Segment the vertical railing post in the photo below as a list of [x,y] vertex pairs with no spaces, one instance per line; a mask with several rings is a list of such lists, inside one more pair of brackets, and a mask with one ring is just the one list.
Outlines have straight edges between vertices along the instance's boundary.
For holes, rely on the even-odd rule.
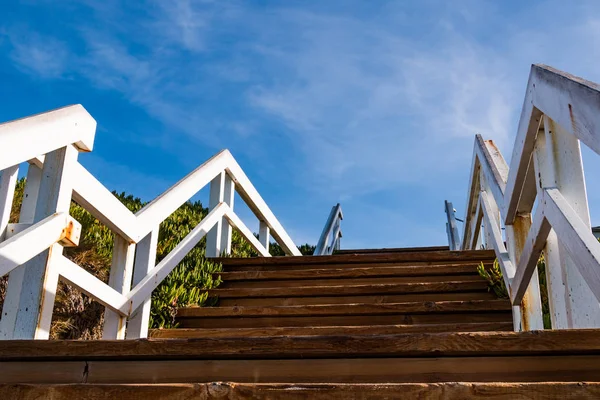
[[[569,133],[548,117],[543,116],[544,132],[537,136],[534,156],[538,191],[548,188],[557,188],[584,222],[591,228],[579,139]],[[600,308],[597,300],[583,278],[554,231],[552,231],[548,237],[544,253],[546,262],[546,271],[552,327],[556,329],[579,328],[600,328]]]
[[[25,267],[26,266],[22,265],[10,272],[6,289],[5,299],[2,310],[2,317],[0,320],[0,339],[11,339],[13,334],[18,309],[18,305],[23,282]],[[29,164],[28,169],[23,196],[21,203],[19,218],[19,223],[33,223],[36,206],[40,184],[42,174],[42,170],[34,164]]]
[[19,167],[17,165],[12,167],[7,168],[1,172],[0,181],[0,243],[4,240],[11,212],[14,196]]
[[[481,191],[484,191],[490,194],[488,198],[492,211],[493,215],[488,216],[491,222],[498,225],[499,229],[501,229],[500,218],[500,214],[497,202],[493,195],[491,194],[492,192],[490,188],[482,171],[479,179]],[[492,242],[493,240],[492,233],[485,229],[485,249],[494,249]]]
[[[118,234],[115,234],[111,267],[108,285],[122,294],[126,294],[130,291],[132,279],[135,248],[135,244],[129,242]],[[119,339],[125,339],[126,329],[126,318],[111,310],[106,308],[104,316],[104,323],[102,339],[106,340]]]
[[[156,256],[159,230],[158,227],[147,235],[137,244],[135,254],[133,280],[133,286],[137,285],[155,266],[156,262]],[[148,298],[137,310],[133,310],[133,313],[127,324],[127,339],[147,338],[148,334],[149,323],[151,307],[151,298]]]
[[266,222],[261,220],[259,223],[259,240],[260,242],[267,251],[269,251],[270,230]]
[[[20,267],[22,271],[22,284],[20,290],[11,290],[12,294],[18,292],[19,299],[17,303],[7,297],[13,307],[17,304],[15,318],[8,318],[8,324],[2,328],[6,338],[21,339],[48,339],[52,312],[58,279],[57,271],[52,265],[53,258],[62,255],[62,245],[55,244]],[[73,166],[77,161],[77,150],[74,146],[70,145],[48,153],[45,157],[34,214],[33,223],[38,222],[50,215],[59,212],[69,213],[73,186],[72,177]]]
[[460,250],[460,240],[456,221],[455,212],[452,203],[446,200],[445,201],[445,212],[447,216],[447,225],[446,223],[449,246],[450,250]]
[[[206,253],[206,257],[219,257],[222,253],[230,254],[231,250],[231,240],[232,230],[227,220],[223,217],[207,234]],[[209,209],[211,211],[222,202],[227,203],[232,210],[233,208],[235,187],[234,183],[227,173],[223,171],[212,180],[210,186]]]

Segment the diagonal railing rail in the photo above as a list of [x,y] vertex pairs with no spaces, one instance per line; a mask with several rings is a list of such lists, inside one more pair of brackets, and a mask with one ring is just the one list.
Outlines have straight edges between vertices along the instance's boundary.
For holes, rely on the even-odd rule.
[[[56,288],[59,278],[69,282],[106,307],[103,339],[146,338],[150,311],[150,298],[153,291],[203,237],[207,236],[207,256],[217,256],[229,252],[231,245],[231,227],[236,228],[261,256],[269,257],[268,244],[271,235],[288,255],[301,255],[289,236],[228,150],[221,151],[136,213],[131,212],[76,160],[78,151],[92,151],[96,123],[82,106],[75,105],[0,125],[0,266],[0,276],[10,273],[0,326],[0,338],[48,338]],[[73,246],[78,244],[81,225],[68,215],[71,199],[112,230],[115,236],[112,263],[108,285],[62,255],[62,245]],[[155,264],[159,224],[208,184],[210,184],[210,212],[160,263]],[[23,162],[29,162],[24,200],[21,206],[19,224],[8,224],[19,166]],[[260,230],[258,239],[233,211],[234,190],[259,219]]]
[[312,255],[331,255],[335,250],[339,250],[339,248],[342,236],[341,226],[341,222],[343,218],[343,214],[341,209],[341,205],[339,203],[332,207],[332,208],[318,242]]
[[[536,268],[540,255],[544,254],[551,322],[554,329],[600,327],[600,245],[591,230],[580,144],[581,142],[600,155],[600,86],[544,65],[533,65],[531,71],[512,156],[510,169],[491,140],[484,141],[480,135],[476,136],[466,212],[462,249],[474,249],[481,234],[480,227],[483,220],[486,246],[495,250],[512,303],[515,330],[543,329],[538,272]],[[505,238],[500,230],[504,224]]]

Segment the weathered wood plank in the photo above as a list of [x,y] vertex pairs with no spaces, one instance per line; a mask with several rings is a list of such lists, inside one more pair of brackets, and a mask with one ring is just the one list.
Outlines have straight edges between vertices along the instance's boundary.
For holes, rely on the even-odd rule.
[[161,329],[150,330],[150,337],[160,339],[203,338],[224,338],[239,337],[246,338],[260,336],[292,336],[347,335],[387,335],[403,333],[428,333],[451,332],[463,332],[512,331],[513,324],[509,322],[482,322],[478,323],[435,324],[413,325],[386,325],[364,326],[331,326],[299,327],[276,327],[254,328],[224,329],[195,329],[191,328]]
[[484,290],[488,288],[487,283],[483,280],[471,281],[467,280],[463,281],[457,280],[455,281],[420,283],[372,284],[366,285],[313,286],[300,286],[292,287],[221,289],[214,289],[209,291],[210,296],[218,296],[222,298],[245,297],[291,297],[348,295],[365,294],[391,294],[414,293],[441,292],[456,292],[463,291]]
[[167,400],[200,399],[204,400],[219,399],[237,400],[246,399],[264,399],[301,400],[317,398],[323,400],[355,400],[404,398],[448,400],[465,399],[487,399],[491,398],[501,400],[526,399],[546,400],[595,399],[600,398],[600,383],[590,382],[495,383],[459,383],[455,382],[439,383],[361,384],[352,383],[292,384],[264,384],[229,382],[200,383],[181,384],[138,384],[134,385],[120,384],[105,385],[99,384],[28,384],[0,385],[0,398],[35,400],[45,398],[56,400],[69,400],[83,398],[91,400],[120,399],[145,400],[152,398]]
[[376,263],[417,262],[432,262],[445,261],[458,263],[476,262],[489,260],[495,258],[494,252],[490,250],[470,250],[468,251],[443,251],[396,253],[356,254],[347,254],[315,257],[311,256],[287,257],[277,257],[263,258],[259,257],[251,258],[217,258],[213,261],[221,262],[226,266],[246,266],[277,265],[283,267],[286,265],[335,264]]

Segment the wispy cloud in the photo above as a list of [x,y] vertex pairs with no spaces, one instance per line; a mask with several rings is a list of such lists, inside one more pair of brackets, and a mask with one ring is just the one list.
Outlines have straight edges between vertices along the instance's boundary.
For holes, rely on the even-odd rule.
[[22,70],[43,79],[56,78],[60,78],[64,77],[67,70],[68,49],[65,43],[56,39],[43,37],[35,33],[31,34],[10,34],[9,37],[13,48],[10,55],[16,66]]

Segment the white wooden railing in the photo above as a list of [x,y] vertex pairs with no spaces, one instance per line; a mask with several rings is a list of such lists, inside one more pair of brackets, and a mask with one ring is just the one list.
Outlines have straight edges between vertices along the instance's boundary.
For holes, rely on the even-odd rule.
[[[77,287],[106,307],[103,339],[141,338],[147,336],[151,293],[202,238],[207,235],[206,256],[213,257],[231,251],[231,227],[236,227],[261,256],[270,256],[268,251],[269,237],[273,237],[288,255],[300,255],[299,251],[228,150],[221,151],[136,213],[132,213],[106,188],[77,161],[78,151],[92,151],[96,122],[80,104],[17,120],[0,124],[0,253],[0,276],[10,273],[0,326],[0,339],[48,339],[57,283],[62,279]],[[63,247],[78,245],[81,225],[67,213],[72,199],[114,232],[114,250],[108,286],[62,255]],[[159,224],[210,182],[209,214],[159,263],[155,265]],[[8,224],[19,167],[22,162],[29,162],[25,191],[18,224]],[[261,221],[258,240],[233,211],[234,190]]]
[[342,236],[341,223],[343,216],[340,203],[333,206],[317,244],[313,253],[313,255],[331,255],[334,250],[339,250]]
[[455,215],[456,210],[454,208],[451,202],[445,200],[445,211],[447,219],[446,226],[446,231],[449,245],[449,249],[453,251],[461,249],[460,236],[457,224],[457,219]]
[[[544,65],[533,65],[531,71],[511,161],[510,169],[492,141],[476,136],[462,244],[462,249],[473,249],[479,246],[481,221],[484,225],[486,247],[495,250],[512,303],[515,330],[543,329],[537,262],[541,254],[545,256],[547,284],[551,321],[553,329],[600,327],[600,245],[591,231],[590,221],[580,146],[581,142],[600,155],[600,86]],[[504,239],[501,230],[502,224],[505,228]]]

